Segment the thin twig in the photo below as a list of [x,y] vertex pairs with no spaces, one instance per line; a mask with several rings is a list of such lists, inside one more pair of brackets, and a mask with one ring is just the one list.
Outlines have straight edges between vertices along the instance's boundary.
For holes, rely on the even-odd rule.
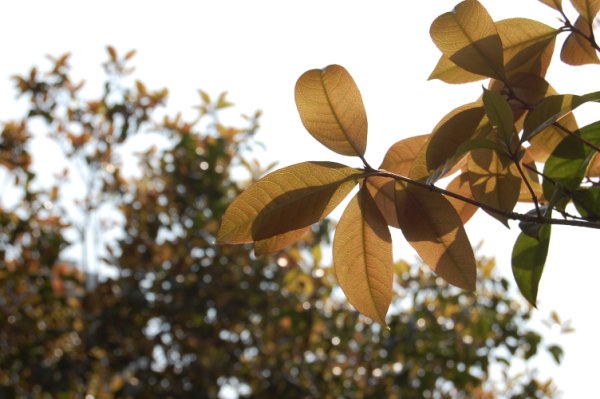
[[529,181],[523,171],[521,165],[520,161],[513,159],[514,163],[518,170],[520,175],[528,190],[530,194],[535,207],[536,212],[538,217],[541,218],[543,217],[542,213],[539,206],[538,199]]
[[552,124],[567,134],[582,142],[583,143],[593,149],[597,152],[600,152],[600,147],[591,142],[580,135],[578,135],[573,132],[562,125],[558,122],[555,122]]
[[380,170],[367,171],[365,177],[374,176],[388,177],[397,180],[448,196],[473,205],[486,211],[494,213],[503,216],[508,219],[541,224],[562,225],[600,229],[600,223],[585,221],[558,219],[538,217],[499,209],[453,192],[436,186],[434,184],[430,184],[415,180],[409,178],[392,172]]

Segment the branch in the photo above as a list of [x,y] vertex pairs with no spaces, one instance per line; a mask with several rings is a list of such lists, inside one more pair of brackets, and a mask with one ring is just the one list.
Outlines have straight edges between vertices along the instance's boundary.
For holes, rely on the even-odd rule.
[[587,221],[571,220],[547,218],[522,214],[510,211],[502,210],[475,200],[447,190],[434,185],[415,180],[384,170],[366,170],[366,177],[373,176],[387,177],[410,184],[457,199],[475,206],[484,210],[490,212],[503,216],[508,219],[540,224],[562,225],[600,229],[600,223]]
[[573,132],[562,125],[558,122],[555,122],[552,124],[567,134],[575,138],[591,148],[600,153],[600,147],[591,142],[580,135],[578,135]]

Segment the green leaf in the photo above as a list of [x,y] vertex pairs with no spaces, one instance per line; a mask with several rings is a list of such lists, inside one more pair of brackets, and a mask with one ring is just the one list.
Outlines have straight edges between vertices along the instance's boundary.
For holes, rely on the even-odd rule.
[[[599,64],[600,62],[597,51],[587,39],[580,34],[572,31],[567,37],[561,50],[561,60],[567,64],[575,66],[589,64]],[[583,35],[588,36],[591,34],[592,30],[589,23],[581,16],[577,18],[577,19],[574,25]]]
[[231,244],[244,243],[262,240],[308,226],[325,218],[347,195],[363,176],[363,171],[332,162],[305,162],[280,169],[269,174],[253,184],[240,194],[226,210],[217,237],[217,242]]
[[385,325],[385,317],[391,301],[393,290],[393,271],[392,240],[387,224],[376,205],[368,190],[363,186],[359,192],[350,202],[341,217],[337,226],[333,244],[333,254],[335,274],[340,286],[351,304],[361,313],[379,323]]
[[512,269],[515,280],[523,296],[534,306],[536,305],[539,284],[543,271],[548,251],[549,243],[550,239],[551,225],[543,225],[539,231],[539,240],[523,233],[520,233],[513,248],[512,257]]
[[396,181],[396,206],[398,217],[398,222],[404,236],[409,243],[417,252],[424,262],[430,266],[434,272],[451,284],[467,290],[475,291],[476,279],[476,264],[473,251],[460,218],[456,211],[444,196],[439,193],[413,185],[407,185],[400,181]]
[[484,89],[483,100],[485,111],[492,126],[496,128],[498,135],[502,142],[506,144],[507,148],[510,144],[513,136],[514,128],[514,122],[512,109],[504,97],[500,93]]
[[547,349],[550,353],[557,364],[560,364],[564,355],[564,351],[563,350],[560,346],[556,345],[552,345],[547,348]]
[[472,73],[498,79],[505,80],[502,43],[493,21],[485,8],[477,0],[465,0],[457,5],[452,12],[445,13],[436,18],[430,27],[430,34],[437,47],[453,62],[460,67]]
[[600,187],[589,187],[591,188],[580,189],[576,190],[573,197],[573,202],[581,216],[591,221],[600,221]]
[[[512,161],[502,156],[494,150],[486,149],[476,149],[470,153],[467,165],[470,185],[473,196],[477,201],[493,207],[500,210],[508,212],[512,211],[518,200],[521,186],[521,178],[517,168]],[[506,217],[497,213],[485,211],[489,214],[508,227],[508,221]]]
[[337,153],[350,156],[364,156],[367,143],[367,118],[361,95],[358,88],[349,73],[342,67],[338,65],[330,65],[323,69],[315,69],[305,72],[298,80],[295,87],[295,100],[303,124],[312,136],[328,148]]
[[524,122],[523,134],[521,141],[524,142],[531,139],[537,134],[561,119],[563,117],[571,112],[579,106],[589,101],[599,101],[591,95],[587,97],[567,94],[565,95],[554,95],[544,98],[533,110],[528,113]]
[[[573,135],[567,135],[555,149],[546,162],[544,168],[544,174],[547,178],[544,179],[542,185],[545,198],[555,197],[556,185],[560,184],[560,190],[566,189],[567,192],[575,191],[579,186],[586,173],[589,163],[595,154],[594,150]],[[580,136],[594,144],[600,145],[600,122],[599,121],[579,129],[579,131],[574,133]],[[564,209],[569,199],[568,193],[563,193],[563,199],[556,204],[559,209]]]

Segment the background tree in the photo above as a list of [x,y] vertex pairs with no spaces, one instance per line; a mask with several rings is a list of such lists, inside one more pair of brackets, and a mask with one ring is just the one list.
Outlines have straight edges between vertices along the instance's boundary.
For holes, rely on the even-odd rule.
[[[233,170],[248,172],[254,181],[267,171],[248,157],[259,114],[248,117],[241,128],[222,124],[223,110],[231,105],[223,94],[214,100],[202,91],[198,117],[190,122],[180,116],[159,118],[156,111],[166,102],[167,90],[152,91],[130,77],[132,51],[121,57],[111,48],[104,68],[108,76],[98,99],[85,99],[81,94],[82,84],[71,81],[67,55],[53,60],[51,68],[43,73],[33,68],[29,74],[15,78],[18,92],[30,103],[23,119],[1,124],[0,157],[4,180],[0,208],[0,398],[85,397],[217,397],[229,389],[244,397],[340,398],[385,397],[551,398],[556,392],[550,381],[540,381],[528,365],[542,347],[560,361],[561,348],[542,343],[542,335],[527,325],[531,309],[513,297],[507,281],[493,274],[494,261],[479,259],[480,289],[477,296],[447,285],[421,265],[394,262],[398,295],[386,329],[349,309],[334,281],[333,269],[322,260],[321,252],[331,245],[329,222],[303,231],[297,244],[271,255],[255,257],[251,245],[215,246],[214,242],[224,210],[246,184],[231,177]],[[59,152],[49,159],[65,158],[65,166],[51,183],[36,178],[35,159],[46,154],[30,154],[29,146],[46,134]],[[123,174],[123,158],[134,156],[126,149],[138,138],[155,144],[138,153],[139,173]],[[509,365],[522,362],[529,368],[527,374],[515,375]],[[492,366],[506,372],[500,379],[489,379]],[[281,243],[265,242],[262,251]]]

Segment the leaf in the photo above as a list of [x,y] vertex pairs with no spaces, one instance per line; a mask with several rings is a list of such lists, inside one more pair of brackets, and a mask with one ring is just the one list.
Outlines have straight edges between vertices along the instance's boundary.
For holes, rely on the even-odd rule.
[[217,242],[225,244],[245,243],[263,240],[274,236],[303,228],[323,219],[336,207],[358,182],[363,175],[360,170],[331,162],[305,162],[286,167],[273,172],[254,183],[238,196],[226,210],[217,237]]
[[496,22],[496,27],[504,47],[504,53],[505,67],[507,74],[513,75],[517,73],[527,73],[536,75],[541,77],[545,76],[547,70],[551,61],[556,37],[561,31],[540,22],[525,18],[511,18]]
[[572,4],[579,14],[581,18],[582,18],[586,21],[588,25],[592,24],[596,16],[600,10],[600,0],[571,0]]
[[563,117],[571,112],[579,106],[588,101],[599,101],[590,97],[588,100],[585,96],[566,94],[564,95],[552,95],[545,98],[531,111],[527,115],[525,120],[523,133],[521,141],[524,142],[531,139],[537,134],[561,119]]
[[371,176],[366,179],[364,183],[369,191],[377,206],[386,221],[388,225],[396,228],[400,228],[397,215],[395,201],[395,184],[393,179],[391,178],[376,176]]
[[[459,216],[463,225],[466,224],[479,208],[467,202],[454,198],[450,196],[446,196],[446,198],[454,208]],[[468,175],[464,173],[455,177],[447,186],[446,190],[463,196],[464,197],[474,199],[470,187]]]
[[562,0],[538,0],[541,2],[554,9],[558,11],[561,11],[562,9]]
[[349,73],[342,67],[338,65],[331,65],[323,69],[315,69],[305,72],[298,80],[295,87],[295,100],[303,124],[312,136],[328,148],[342,155],[357,156],[363,156],[366,150],[367,138],[367,118],[361,95],[358,88]]
[[393,291],[393,265],[391,236],[386,223],[378,209],[368,190],[363,187],[359,192],[350,202],[341,217],[337,226],[333,244],[333,254],[335,274],[339,284],[349,301],[358,311],[381,324],[385,325],[385,316],[390,305]]
[[497,130],[498,135],[502,142],[509,146],[513,137],[514,125],[513,113],[511,107],[502,95],[496,92],[484,89],[483,98],[484,108],[490,122]]
[[439,169],[444,170],[448,170],[457,159],[457,152],[461,145],[471,139],[475,134],[487,121],[483,121],[485,114],[484,108],[478,103],[471,103],[459,107],[450,112],[440,121],[431,134],[429,140],[420,152],[414,162],[411,170],[409,176],[414,179],[422,179],[429,176],[435,171]]
[[410,172],[410,170],[415,159],[429,138],[430,135],[424,135],[414,136],[397,142],[390,147],[385,155],[380,168],[406,177]]
[[262,240],[256,241],[254,244],[254,251],[257,256],[265,255],[271,253],[277,252],[300,240],[305,235],[310,231],[310,226],[308,226],[303,228],[297,229]]
[[543,225],[540,229],[538,239],[532,237],[523,233],[520,233],[513,248],[512,257],[512,267],[513,275],[520,291],[527,300],[531,304],[535,307],[536,303],[539,283],[542,275],[548,251],[551,229],[551,225]]
[[[556,148],[546,161],[544,169],[544,174],[545,178],[542,185],[545,198],[552,198],[557,188],[556,184],[560,184],[560,190],[574,191],[580,185],[592,158],[595,154],[594,150],[572,135],[567,135]],[[575,133],[594,144],[600,144],[600,122],[596,122],[579,129],[579,131]],[[564,209],[566,202],[557,204],[559,209]],[[568,199],[568,194],[564,199]]]
[[564,351],[563,350],[560,346],[556,345],[550,345],[547,349],[550,353],[557,364],[560,364],[564,355]]
[[437,47],[453,62],[460,67],[472,73],[502,80],[505,79],[502,42],[498,34],[494,23],[484,7],[477,0],[465,0],[457,5],[452,12],[445,13],[436,18],[430,27],[430,34]]
[[[560,31],[537,21],[524,18],[511,18],[495,22],[497,31],[503,46],[503,57],[507,76],[522,72],[533,73],[540,76],[544,76],[551,60],[556,36]],[[439,79],[447,83],[455,84],[472,82],[485,79],[486,76],[469,72],[453,63],[448,56],[442,55],[428,79]]]
[[[600,63],[596,50],[586,38],[576,32],[572,32],[567,37],[561,50],[561,60],[567,64],[575,66],[589,64],[596,64]],[[575,22],[575,28],[588,37],[592,31],[590,25],[581,15]]]
[[573,196],[573,202],[581,216],[591,221],[600,221],[600,187],[590,187],[576,190]]
[[396,181],[396,204],[399,225],[405,238],[416,251],[426,264],[430,266],[435,273],[451,284],[467,290],[475,291],[476,279],[476,264],[473,251],[460,218],[455,210],[447,199],[439,193],[416,186]]
[[450,84],[460,84],[473,82],[485,79],[488,77],[470,72],[458,66],[453,62],[446,55],[442,55],[438,61],[438,62],[428,78],[428,80],[437,79]]
[[[541,185],[539,180],[539,176],[535,162],[531,156],[528,150],[526,150],[525,154],[521,160],[522,169],[525,175],[530,186],[533,190],[535,195],[538,200],[543,200],[544,197]],[[533,202],[531,194],[526,184],[521,184],[521,189],[518,201],[521,202]]]
[[[469,158],[467,166],[470,185],[473,196],[477,201],[500,210],[507,212],[512,211],[518,200],[521,187],[521,180],[518,170],[512,161],[501,156],[497,152],[487,149],[478,149],[471,152]],[[504,216],[495,212],[487,211],[486,212],[497,219],[508,227],[508,219]]]
[[590,162],[590,164],[587,171],[586,176],[591,178],[596,177],[600,177],[600,153],[594,156]]

